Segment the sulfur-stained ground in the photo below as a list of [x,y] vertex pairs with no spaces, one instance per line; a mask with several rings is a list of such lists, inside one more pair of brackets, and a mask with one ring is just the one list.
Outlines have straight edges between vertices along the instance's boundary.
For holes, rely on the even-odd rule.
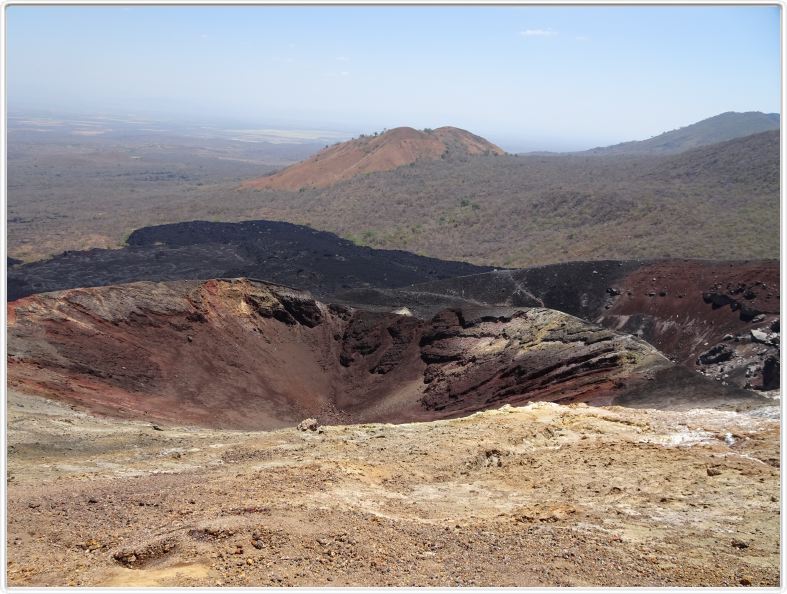
[[740,413],[703,410],[680,412],[540,404],[484,412],[460,419],[415,424],[327,426],[316,432],[293,429],[252,433],[163,426],[93,417],[44,399],[11,392],[8,403],[8,585],[89,586],[471,585],[488,586],[718,586],[779,584],[779,423],[775,407]]

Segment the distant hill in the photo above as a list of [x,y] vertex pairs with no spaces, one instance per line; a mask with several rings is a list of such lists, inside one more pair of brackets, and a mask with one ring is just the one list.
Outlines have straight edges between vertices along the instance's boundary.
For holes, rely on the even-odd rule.
[[726,112],[690,125],[664,133],[646,140],[626,142],[608,147],[598,147],[585,152],[585,154],[608,155],[638,154],[643,155],[672,154],[703,146],[709,145],[772,130],[778,130],[780,126],[780,117],[778,113],[746,112]]
[[765,187],[777,187],[777,176],[779,168],[779,130],[760,133],[708,146],[704,146],[681,154],[667,156],[662,160],[655,161],[653,171],[644,176],[659,180],[686,180],[697,181],[703,179],[734,184],[740,182]]
[[308,159],[270,175],[245,182],[243,188],[295,190],[307,187],[323,187],[364,174],[390,170],[422,160],[433,160],[483,155],[501,155],[505,153],[502,149],[482,138],[462,129],[449,127],[421,131],[406,127],[400,127],[372,136],[364,136],[326,148]]
[[[235,221],[261,219],[287,221],[334,233],[357,244],[383,249],[399,249],[446,260],[461,260],[479,265],[521,267],[576,260],[663,258],[701,258],[717,260],[779,258],[779,132],[774,130],[668,155],[616,155],[568,154],[549,156],[479,156],[416,161],[407,166],[355,176],[325,187],[289,190],[237,191],[240,177],[213,184],[184,183],[182,190],[173,185],[150,184],[144,200],[128,190],[82,192],[77,179],[69,188],[60,181],[56,187],[65,197],[56,203],[44,186],[35,186],[9,208],[8,256],[26,259],[34,248],[40,255],[57,254],[65,250],[123,244],[134,228],[190,220]],[[215,276],[246,264],[254,268],[258,254],[212,253],[209,246],[201,246],[202,252],[194,261],[218,259]],[[150,254],[140,252],[138,261],[120,266],[107,254],[107,271],[127,279],[135,267],[151,267]],[[307,250],[298,256],[304,276],[326,265],[324,254]],[[172,278],[182,278],[182,260],[171,260],[169,254],[159,254],[174,270]],[[272,280],[304,287],[303,280],[266,276]],[[44,287],[49,287],[48,270],[35,270]],[[81,274],[79,257],[70,259],[75,274]],[[56,169],[59,181],[68,177],[68,168]],[[95,217],[97,208],[114,216]],[[114,169],[102,177],[116,181]]]
[[329,187],[298,192],[270,191],[263,198],[255,192],[237,192],[236,200],[245,202],[256,217],[283,220],[319,228],[373,247],[406,250],[429,256],[504,267],[520,267],[574,260],[681,257],[686,258],[731,259],[779,258],[779,132],[771,131],[670,155],[633,155],[599,156],[587,155],[478,157],[464,160],[421,161],[409,167],[352,178]]

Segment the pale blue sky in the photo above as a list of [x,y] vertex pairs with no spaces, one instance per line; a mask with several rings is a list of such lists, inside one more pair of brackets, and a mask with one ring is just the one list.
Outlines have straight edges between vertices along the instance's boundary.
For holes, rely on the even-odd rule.
[[456,7],[280,7],[268,6],[166,7],[12,6],[7,8],[8,91],[10,108],[136,113],[207,121],[235,119],[253,125],[289,124],[362,132],[408,124],[418,128],[457,125],[496,140],[510,150],[583,148],[654,135],[725,111],[780,111],[779,11],[778,7]]

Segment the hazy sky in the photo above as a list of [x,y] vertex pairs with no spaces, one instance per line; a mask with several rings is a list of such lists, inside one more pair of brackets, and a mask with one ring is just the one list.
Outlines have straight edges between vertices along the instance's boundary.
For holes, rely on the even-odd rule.
[[12,6],[7,9],[8,96],[10,110],[39,109],[136,113],[210,121],[237,119],[250,125],[286,124],[363,132],[406,124],[419,128],[455,125],[483,135],[511,150],[585,148],[654,135],[726,111],[780,111],[779,11],[777,7],[282,7],[166,7]]

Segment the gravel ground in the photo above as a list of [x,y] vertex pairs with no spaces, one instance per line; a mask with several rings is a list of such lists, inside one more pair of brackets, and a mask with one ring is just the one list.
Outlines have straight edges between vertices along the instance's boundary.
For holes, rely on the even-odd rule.
[[12,586],[281,586],[422,586],[777,586],[779,582],[779,422],[774,408],[747,413],[695,410],[680,412],[539,403],[484,412],[460,419],[427,423],[331,426],[312,431],[235,432],[166,426],[94,417],[46,399],[10,392],[8,404],[8,583]]

